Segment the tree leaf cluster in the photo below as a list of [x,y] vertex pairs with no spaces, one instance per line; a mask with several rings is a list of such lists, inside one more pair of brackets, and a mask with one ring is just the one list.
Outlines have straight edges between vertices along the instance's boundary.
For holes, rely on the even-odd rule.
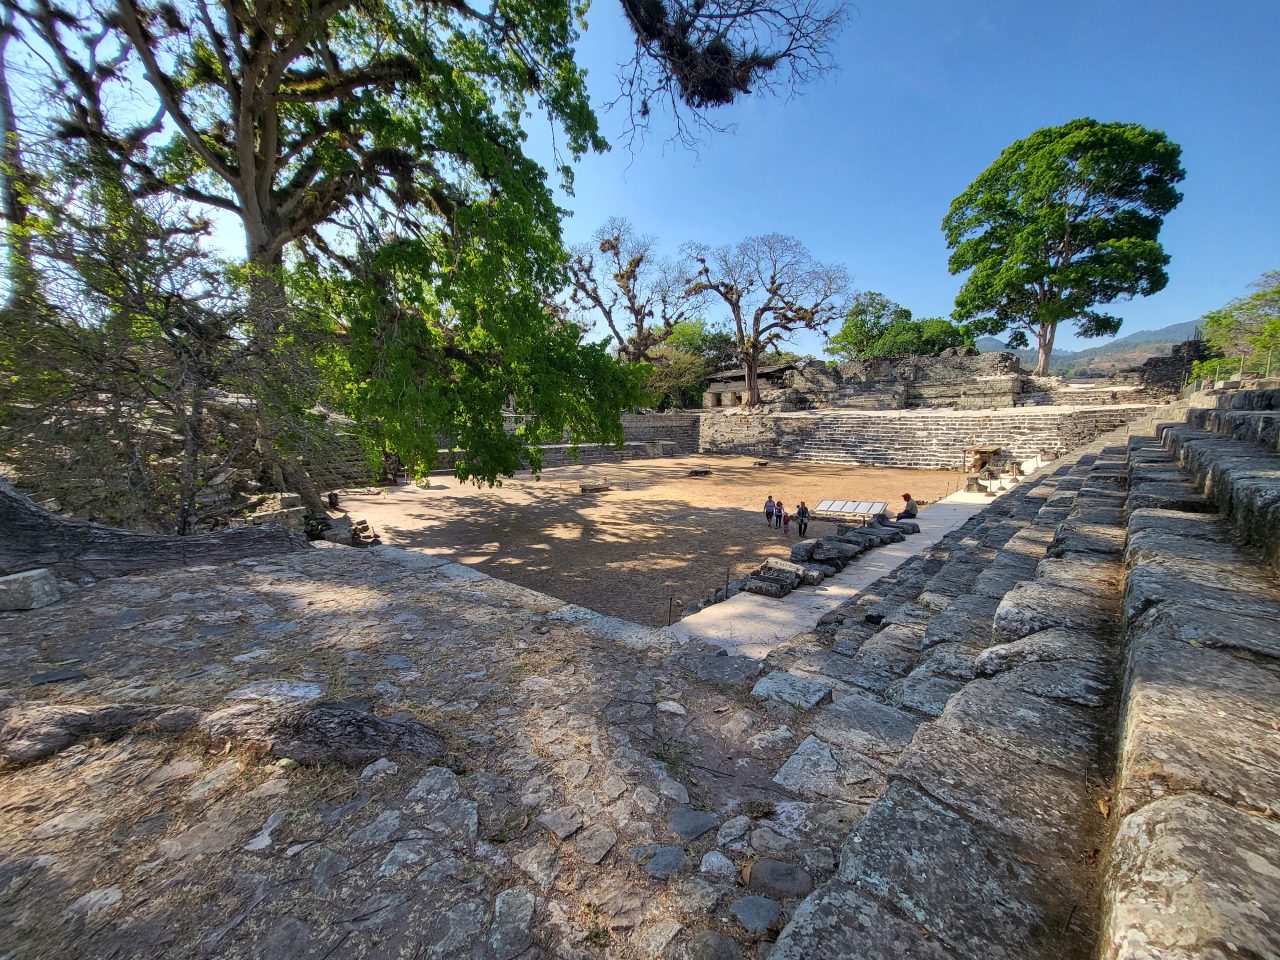
[[943,222],[952,274],[966,274],[952,317],[968,324],[975,334],[998,334],[1010,328],[1036,339],[1039,349],[1038,373],[1046,372],[1056,330],[1061,322],[1071,322],[1079,336],[1092,337],[1117,333],[1121,320],[1097,309],[1116,300],[1153,294],[1166,286],[1169,257],[1158,239],[1163,220],[1182,200],[1176,186],[1184,177],[1179,147],[1163,133],[1130,123],[1104,123],[1086,118],[1039,130],[1009,146],[952,204]]

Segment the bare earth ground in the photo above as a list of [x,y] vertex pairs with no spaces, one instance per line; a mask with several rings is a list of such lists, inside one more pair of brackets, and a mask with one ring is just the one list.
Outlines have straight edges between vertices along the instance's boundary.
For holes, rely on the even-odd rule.
[[[539,480],[524,472],[496,489],[481,489],[449,477],[432,477],[429,492],[410,485],[377,493],[346,495],[341,505],[355,517],[368,519],[385,543],[412,547],[472,566],[486,573],[610,615],[659,626],[667,623],[669,600],[689,602],[707,594],[726,579],[742,575],[771,555],[782,555],[798,537],[793,523],[790,536],[764,527],[763,502],[770,494],[793,510],[803,499],[813,508],[822,498],[884,500],[894,507],[906,491],[921,501],[938,499],[963,486],[963,475],[955,472],[866,468],[775,461],[762,468],[753,466],[753,458],[736,456],[694,456],[603,465],[546,469]],[[611,482],[612,491],[581,495],[580,483]],[[687,475],[694,468],[711,468],[710,477],[692,478]],[[831,524],[815,523],[809,535],[832,532]]]

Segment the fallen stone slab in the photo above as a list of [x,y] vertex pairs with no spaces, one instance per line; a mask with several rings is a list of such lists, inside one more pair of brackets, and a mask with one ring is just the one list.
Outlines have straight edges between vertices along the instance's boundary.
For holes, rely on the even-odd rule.
[[825,742],[813,736],[808,736],[774,776],[773,781],[807,799],[819,798],[852,803],[867,803],[874,799],[884,787],[885,777],[881,768],[854,750]]
[[778,581],[763,578],[756,576],[751,576],[744,581],[742,591],[776,599],[780,599],[790,593],[790,588]]
[[802,563],[811,560],[814,550],[817,546],[819,541],[816,539],[806,539],[793,544],[790,551],[791,560],[798,563]]
[[708,654],[690,658],[683,658],[679,661],[696,676],[702,680],[727,686],[737,686],[759,676],[763,671],[763,663],[757,658],[723,653],[718,655]]
[[751,692],[752,697],[758,700],[770,699],[786,703],[801,710],[809,711],[831,695],[831,687],[820,682],[779,670],[770,673],[756,683]]
[[383,757],[406,756],[429,760],[439,757],[445,750],[444,742],[425,724],[410,716],[383,717],[342,704],[285,705],[264,701],[250,701],[236,704],[206,715],[199,723],[199,731],[212,740],[237,740],[256,745],[273,755],[309,764],[336,762],[349,766],[363,766]]
[[842,557],[848,559],[855,558],[869,548],[866,543],[856,543],[833,537],[821,537],[812,555],[813,559],[823,563],[827,557]]
[[1269,958],[1280,954],[1280,824],[1242,812],[1200,796],[1188,795],[1155,800],[1123,821],[1111,847],[1109,870],[1105,880],[1106,907],[1100,956],[1105,960],[1144,960],[1157,957],[1184,958],[1234,957]]
[[769,575],[788,575],[794,579],[793,589],[803,583],[821,583],[821,576],[816,580],[810,581],[811,575],[803,564],[795,563],[777,558],[767,558],[761,569]]
[[14,611],[39,609],[55,602],[61,597],[56,578],[50,569],[40,568],[0,577],[0,610]]

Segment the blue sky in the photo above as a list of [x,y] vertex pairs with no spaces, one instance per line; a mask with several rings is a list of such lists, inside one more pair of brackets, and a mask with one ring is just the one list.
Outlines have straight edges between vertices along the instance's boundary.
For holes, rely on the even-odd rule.
[[[1011,0],[878,0],[853,7],[835,50],[839,68],[788,98],[752,98],[716,116],[733,130],[708,136],[696,152],[665,143],[662,121],[635,156],[622,147],[577,164],[575,195],[561,200],[575,214],[564,226],[569,242],[585,239],[608,215],[622,215],[673,252],[686,239],[718,244],[769,230],[795,234],[821,259],[845,263],[858,289],[879,290],[922,316],[949,314],[961,278],[949,276],[940,224],[951,200],[1010,143],[1038,128],[1083,116],[1161,128],[1183,147],[1185,200],[1167,219],[1162,238],[1171,257],[1169,286],[1156,296],[1114,306],[1125,322],[1120,335],[1191,319],[1231,299],[1266,270],[1280,268],[1280,58],[1274,40],[1280,33],[1280,1],[1212,3],[1159,0],[1057,4]],[[630,40],[617,0],[595,0],[580,51],[595,101],[600,105],[616,91],[616,64],[628,55]],[[604,132],[616,140],[626,118],[602,112]],[[797,348],[818,353],[821,340],[808,334]],[[534,155],[545,147],[545,135],[531,128]],[[1059,335],[1062,348],[1098,344]]]

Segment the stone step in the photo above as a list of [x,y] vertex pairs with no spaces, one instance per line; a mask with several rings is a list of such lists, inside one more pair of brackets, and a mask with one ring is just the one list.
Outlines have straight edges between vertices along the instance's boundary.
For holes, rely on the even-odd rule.
[[[1114,810],[1118,822],[1107,859],[1099,956],[1108,960],[1130,960],[1158,956],[1280,956],[1280,823],[1280,738],[1275,719],[1280,710],[1280,589],[1255,553],[1236,544],[1240,511],[1231,523],[1211,512],[1142,505],[1129,510],[1125,555],[1125,654]],[[1175,453],[1190,465],[1198,482],[1211,481],[1210,501],[1233,506],[1225,491],[1242,489],[1252,455],[1235,436],[1240,419],[1195,417],[1195,421],[1222,429],[1226,437],[1193,427],[1162,427],[1167,452],[1140,438],[1130,444],[1130,471],[1137,479],[1129,501],[1144,484],[1169,482],[1163,472]],[[1276,405],[1280,392],[1267,391],[1227,402]],[[1185,882],[1168,883],[1175,874]]]
[[[844,847],[839,875],[810,895],[794,913],[771,956],[777,960],[823,955],[847,957],[1089,957],[1097,935],[1096,854],[1106,832],[1104,774],[1109,768],[1109,709],[1118,656],[1117,639],[1122,553],[1081,549],[1085,532],[1101,542],[1101,510],[1117,524],[1123,521],[1123,494],[1113,482],[1124,448],[1098,446],[1039,481],[1001,517],[987,517],[957,538],[950,557],[974,587],[985,578],[988,590],[947,598],[946,567],[927,578],[918,570],[916,603],[902,601],[861,649],[865,650],[893,630],[890,641],[908,646],[912,610],[924,613],[920,663],[887,691],[906,715],[940,715],[936,721],[923,723],[885,775],[886,786]],[[1048,590],[1062,622],[1045,624],[1038,608]],[[1034,505],[1036,519],[1012,523],[1006,518]],[[931,585],[943,609],[926,610]],[[1036,590],[1017,580],[1034,570]],[[900,585],[877,602],[882,613]],[[1013,584],[1006,597],[994,584]],[[1007,611],[997,632],[997,610]]]
[[1258,546],[1275,572],[1280,572],[1280,455],[1253,442],[1234,439],[1188,425],[1164,425],[1159,432],[1162,443],[1173,455],[1206,500],[1221,512],[1241,542]]

